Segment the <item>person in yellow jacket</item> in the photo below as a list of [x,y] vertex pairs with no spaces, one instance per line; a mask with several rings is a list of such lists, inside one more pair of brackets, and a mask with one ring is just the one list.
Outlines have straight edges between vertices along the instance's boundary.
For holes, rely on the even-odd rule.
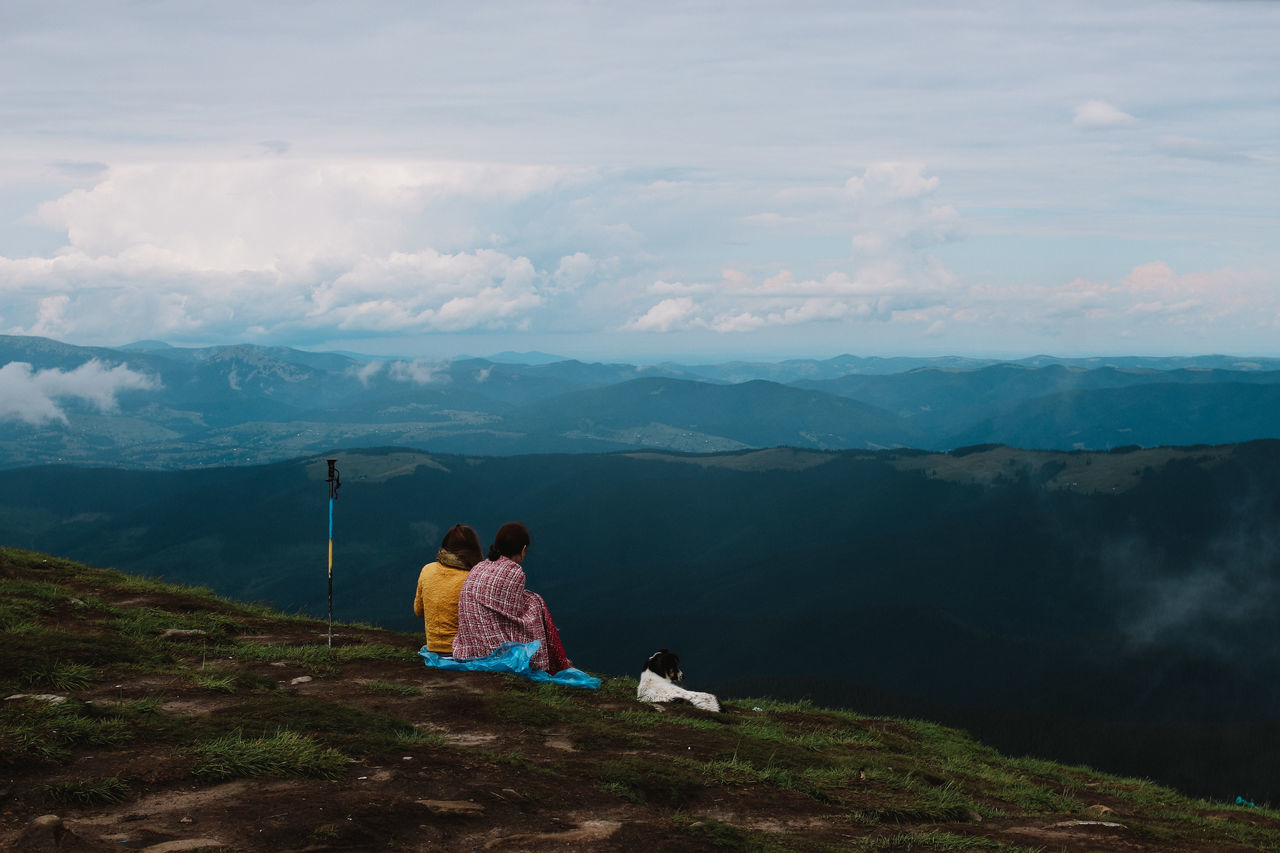
[[420,572],[414,604],[414,613],[424,618],[427,650],[446,657],[451,655],[453,641],[458,629],[458,601],[461,590],[471,568],[484,559],[479,538],[470,526],[457,524],[446,533],[434,561],[424,566]]

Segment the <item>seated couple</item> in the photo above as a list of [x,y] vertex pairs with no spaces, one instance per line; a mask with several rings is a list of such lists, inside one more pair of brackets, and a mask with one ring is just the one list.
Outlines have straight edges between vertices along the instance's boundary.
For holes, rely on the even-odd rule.
[[475,531],[465,525],[456,525],[445,534],[435,562],[422,567],[414,605],[415,614],[424,617],[427,650],[461,660],[488,656],[504,643],[542,641],[531,661],[532,667],[555,674],[571,666],[543,598],[525,588],[525,574],[521,566],[528,552],[531,537],[523,524],[512,522],[501,526],[485,561],[481,559],[480,541]]

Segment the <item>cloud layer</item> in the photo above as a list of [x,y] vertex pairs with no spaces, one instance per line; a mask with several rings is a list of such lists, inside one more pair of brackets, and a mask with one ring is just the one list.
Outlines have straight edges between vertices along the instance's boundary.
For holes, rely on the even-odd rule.
[[117,397],[122,391],[158,389],[160,385],[157,379],[134,371],[123,365],[106,367],[96,360],[92,360],[68,372],[55,369],[33,370],[31,365],[23,362],[10,362],[0,367],[0,421],[18,421],[37,426],[52,423],[66,424],[68,420],[59,400],[74,399],[87,403],[103,413],[117,410]]
[[[946,248],[969,235],[965,218],[947,199],[947,184],[922,163],[890,161],[869,164],[837,185],[777,188],[749,199],[759,209],[742,226],[767,241],[802,229],[844,240],[838,255],[799,274],[788,265],[722,266],[714,276],[679,281],[653,277],[654,260],[628,237],[602,241],[600,207],[618,207],[647,192],[675,197],[732,227],[732,205],[721,207],[720,187],[638,182],[584,170],[472,164],[269,161],[110,168],[90,187],[70,192],[38,208],[43,222],[66,232],[68,245],[51,257],[0,258],[0,329],[77,341],[135,339],[296,341],[488,331],[507,334],[571,328],[576,321],[628,337],[680,333],[739,336],[769,329],[891,327],[908,339],[925,340],[1005,326],[1044,336],[1103,334],[1116,340],[1152,329],[1244,323],[1267,332],[1280,324],[1280,300],[1267,273],[1227,269],[1179,274],[1161,260],[1141,263],[1117,278],[1003,286],[966,280],[940,259]],[[607,258],[595,257],[578,246],[620,251]],[[552,236],[529,240],[526,228]]]
[[502,239],[485,230],[487,219],[561,185],[581,180],[583,173],[549,167],[417,162],[291,162],[272,160],[244,163],[182,163],[110,169],[92,188],[75,190],[39,208],[40,221],[67,234],[68,245],[52,257],[0,258],[0,291],[5,298],[3,317],[9,332],[79,338],[107,336],[241,338],[309,330],[325,333],[458,331],[476,327],[520,326],[542,301],[538,288],[559,289],[590,262],[582,253],[566,258],[564,268],[541,273],[527,259],[488,247],[442,251],[431,246],[465,246]]
[[[253,342],[362,347],[409,356],[523,347],[603,357],[618,348],[752,352],[1099,349],[1120,341],[1153,352],[1195,346],[1273,352],[1278,311],[1280,138],[1272,81],[1280,76],[1280,6],[1265,4],[998,3],[980,13],[930,0],[886,8],[835,3],[749,3],[732,17],[713,7],[658,2],[638,11],[605,5],[497,3],[430,13],[407,5],[364,16],[333,0],[311,3],[306,16],[273,4],[116,9],[74,0],[56,8],[19,4],[0,34],[0,331],[110,344],[151,337],[179,343]],[[1156,265],[1169,271],[1158,294],[1137,285]]]

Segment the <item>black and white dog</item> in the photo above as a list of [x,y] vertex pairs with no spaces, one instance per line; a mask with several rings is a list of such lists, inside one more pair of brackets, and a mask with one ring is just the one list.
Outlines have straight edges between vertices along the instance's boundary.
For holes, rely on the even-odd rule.
[[637,698],[642,701],[656,703],[684,700],[703,710],[720,712],[720,705],[716,697],[709,693],[691,691],[678,686],[675,682],[682,681],[684,676],[679,666],[679,656],[664,648],[656,652],[647,660],[640,676],[637,692]]

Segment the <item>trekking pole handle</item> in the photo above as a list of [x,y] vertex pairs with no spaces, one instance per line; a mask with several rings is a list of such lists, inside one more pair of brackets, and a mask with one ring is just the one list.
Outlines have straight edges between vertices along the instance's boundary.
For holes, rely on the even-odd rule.
[[327,482],[329,485],[329,495],[330,499],[335,498],[337,492],[341,485],[340,476],[336,466],[337,459],[327,459],[328,469],[328,477]]

